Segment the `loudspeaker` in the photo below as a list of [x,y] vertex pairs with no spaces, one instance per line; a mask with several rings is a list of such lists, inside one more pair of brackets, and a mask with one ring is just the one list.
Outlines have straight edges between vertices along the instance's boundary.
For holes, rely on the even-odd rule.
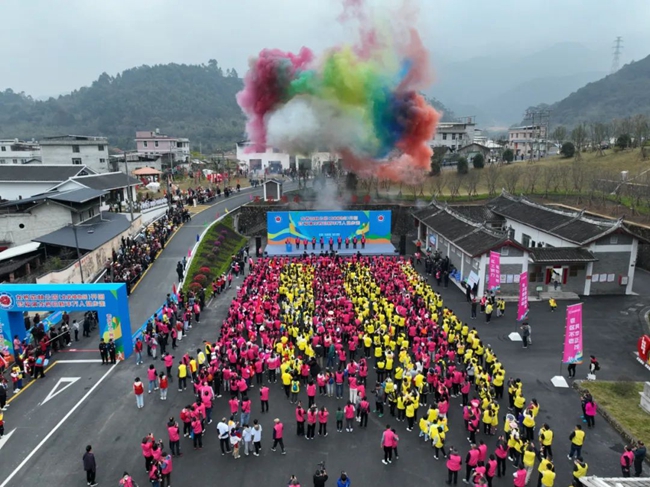
[[402,235],[400,236],[399,247],[399,254],[403,256],[406,255],[406,235]]
[[258,236],[255,239],[256,250],[256,254],[260,255],[259,254],[259,251],[262,246],[262,238]]

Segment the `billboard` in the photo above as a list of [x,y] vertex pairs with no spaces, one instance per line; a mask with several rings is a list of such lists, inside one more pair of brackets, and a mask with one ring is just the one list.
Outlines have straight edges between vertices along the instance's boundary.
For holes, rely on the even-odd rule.
[[336,240],[339,236],[344,240],[348,237],[351,241],[355,235],[359,240],[363,234],[368,243],[389,244],[391,236],[391,211],[297,211],[293,212],[267,212],[267,240],[269,245],[284,245],[286,240],[298,238],[302,240],[306,239],[310,241],[314,238],[318,240],[321,236],[328,240],[331,236]]

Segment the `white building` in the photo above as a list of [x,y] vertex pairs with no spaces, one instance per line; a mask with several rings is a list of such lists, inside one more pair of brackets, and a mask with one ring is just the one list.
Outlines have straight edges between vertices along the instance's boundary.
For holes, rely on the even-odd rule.
[[0,164],[26,164],[36,162],[40,162],[41,158],[41,150],[38,142],[32,141],[22,141],[18,139],[2,139],[0,142]]
[[45,165],[76,165],[80,166],[84,165],[96,172],[103,173],[110,171],[109,162],[108,141],[105,137],[67,135],[61,136],[44,138],[41,142],[41,151],[42,163]]
[[507,146],[515,153],[515,159],[524,159],[529,158],[545,157],[547,149],[546,130],[546,125],[529,125],[523,126],[513,127],[509,129],[508,142]]
[[0,170],[0,201],[5,200],[11,200],[26,199],[38,194],[44,193],[62,182],[74,177],[94,174],[96,173],[84,166],[60,165],[8,165]]
[[188,138],[183,138],[173,137],[160,133],[159,128],[154,131],[137,131],[135,140],[136,144],[136,149],[139,154],[149,157],[161,157],[165,163],[172,165],[188,162],[190,155],[190,142]]
[[434,138],[429,144],[433,147],[446,147],[453,151],[470,144],[474,142],[475,128],[475,123],[473,117],[467,117],[453,122],[441,122],[438,124]]
[[250,144],[243,142],[237,144],[236,152],[236,156],[239,162],[245,165],[252,175],[271,174],[280,174],[286,171],[298,171],[302,170],[306,171],[319,172],[327,169],[328,164],[339,159],[338,155],[334,153],[321,150],[308,155],[303,155],[297,154],[293,155],[283,152],[278,149],[269,147],[263,152],[249,152]]

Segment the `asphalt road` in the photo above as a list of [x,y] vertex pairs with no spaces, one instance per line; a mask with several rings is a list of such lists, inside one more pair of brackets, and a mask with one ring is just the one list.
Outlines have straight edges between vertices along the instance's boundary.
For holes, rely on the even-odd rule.
[[[165,421],[193,399],[189,391],[180,393],[171,385],[167,401],[160,401],[155,394],[145,396],[145,409],[137,410],[131,388],[135,375],[143,376],[152,359],[145,359],[145,366],[135,366],[133,359],[114,368],[95,363],[58,363],[47,372],[47,378],[19,394],[5,414],[6,431],[14,433],[0,444],[0,486],[41,487],[44,483],[74,487],[86,485],[81,460],[85,445],[92,444],[97,458],[99,485],[116,485],[123,471],[131,472],[141,486],[147,485],[139,444],[144,435],[151,432],[167,441]],[[188,438],[181,441],[184,457],[175,459],[171,485],[211,484],[221,480],[244,487],[256,487],[262,482],[270,486],[285,486],[290,474],[297,474],[303,485],[311,485],[311,476],[318,463],[324,460],[331,477],[327,485],[333,485],[341,470],[347,471],[354,485],[423,484],[442,485],[446,477],[443,461],[434,461],[431,448],[405,429],[405,424],[371,415],[367,431],[356,428],[353,433],[336,433],[331,420],[328,437],[310,441],[296,437],[293,409],[278,386],[271,386],[270,413],[261,415],[257,393],[253,388],[253,418],[259,418],[264,429],[262,457],[221,457],[214,423],[208,427],[202,451],[193,451]],[[480,318],[472,322],[485,342],[492,345],[509,375],[522,378],[526,399],[536,398],[542,406],[538,422],[547,421],[555,432],[557,486],[569,485],[571,464],[566,458],[569,432],[580,419],[579,396],[571,389],[555,389],[549,379],[565,370],[560,365],[564,320],[563,306],[571,303],[561,302],[557,313],[549,313],[545,303],[532,303],[530,315],[534,344],[526,350],[506,337],[516,329],[512,303],[504,316],[487,325]],[[641,278],[637,290],[642,296],[585,298],[585,354],[595,354],[603,366],[598,379],[613,380],[623,377],[647,381],[650,374],[635,361],[632,352],[643,328],[641,311],[650,304],[650,284]],[[198,215],[174,237],[131,297],[132,322],[140,323],[160,305],[176,276],[175,264],[195,241],[197,232],[225,206],[237,206],[237,198],[248,201],[248,194],[232,198]],[[598,416],[595,430],[588,430],[583,454],[590,466],[589,474],[618,476],[622,439]],[[195,350],[204,339],[214,339],[235,287],[228,295],[217,297],[202,314],[202,320],[181,343],[176,355]],[[381,463],[380,435],[387,422],[394,426],[400,436],[400,459],[387,467]],[[467,449],[460,408],[455,399],[450,410],[450,433],[446,444],[458,446],[464,455]],[[455,288],[440,289],[446,304],[467,320],[471,313],[463,294]],[[272,419],[279,416],[285,423],[287,456],[270,450]],[[60,355],[65,360],[97,360],[96,352],[73,352]],[[217,420],[229,412],[226,396],[215,402],[213,417]],[[42,404],[62,377],[72,382],[68,388]],[[317,397],[317,404],[326,406],[333,413],[342,401]],[[511,465],[506,479],[495,479],[494,486],[511,486]],[[578,366],[578,377],[586,375],[586,366]],[[494,439],[480,435],[493,450]]]

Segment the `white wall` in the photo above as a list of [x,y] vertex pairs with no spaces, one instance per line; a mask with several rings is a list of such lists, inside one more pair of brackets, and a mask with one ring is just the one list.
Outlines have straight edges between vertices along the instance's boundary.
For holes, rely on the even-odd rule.
[[16,200],[22,198],[24,199],[39,194],[46,192],[58,183],[54,182],[37,183],[31,182],[0,182],[0,198],[7,200]]
[[523,242],[522,234],[527,234],[535,243],[535,247],[541,241],[554,247],[575,247],[576,244],[559,238],[555,236],[547,234],[547,233],[512,220],[507,219],[507,224],[515,231],[514,238],[517,242]]
[[[29,243],[33,239],[55,231],[71,223],[72,223],[70,211],[56,204],[51,203],[47,203],[27,213],[11,214],[4,214],[0,215],[0,239],[4,238],[12,242],[12,247]],[[21,223],[25,228],[20,228]]]
[[[79,143],[72,143],[64,145],[43,145],[41,150],[43,164],[52,165],[73,165],[73,159],[81,159],[81,165],[86,165],[91,169],[99,173],[103,173],[110,172],[108,147],[107,143],[84,144],[83,141],[75,141]],[[78,153],[73,151],[73,145],[78,145],[80,150]],[[103,150],[99,150],[99,145],[103,145]]]
[[247,153],[244,146],[237,145],[237,153],[236,155],[238,160],[246,163],[249,170],[253,170],[250,166],[250,159],[260,159],[262,165],[261,170],[264,171],[269,165],[269,161],[278,161],[282,164],[282,169],[286,170],[290,169],[290,155],[282,152],[274,153],[272,148],[268,148],[265,152],[253,152]]

